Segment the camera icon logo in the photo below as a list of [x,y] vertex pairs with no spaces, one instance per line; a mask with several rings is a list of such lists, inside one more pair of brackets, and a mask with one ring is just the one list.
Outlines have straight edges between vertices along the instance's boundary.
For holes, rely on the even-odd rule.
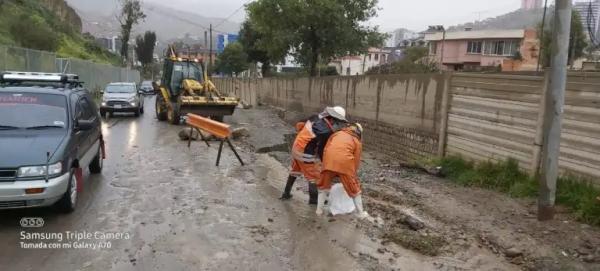
[[20,223],[21,227],[28,228],[39,228],[44,226],[44,219],[40,217],[23,217],[20,221]]

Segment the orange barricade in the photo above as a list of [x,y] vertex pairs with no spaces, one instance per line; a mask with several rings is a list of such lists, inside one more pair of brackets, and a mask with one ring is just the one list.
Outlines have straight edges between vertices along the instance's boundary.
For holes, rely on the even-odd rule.
[[[242,165],[244,165],[244,163],[232,144],[229,138],[231,134],[230,126],[226,124],[197,115],[189,113],[187,117],[186,123],[192,128],[196,129],[204,142],[210,147],[210,145],[204,136],[199,130],[203,130],[213,135],[219,139],[220,143],[216,164],[216,166],[219,166],[220,159],[224,143],[227,142],[228,145]],[[193,130],[190,128],[190,133],[188,141],[188,149],[191,145],[192,135]]]

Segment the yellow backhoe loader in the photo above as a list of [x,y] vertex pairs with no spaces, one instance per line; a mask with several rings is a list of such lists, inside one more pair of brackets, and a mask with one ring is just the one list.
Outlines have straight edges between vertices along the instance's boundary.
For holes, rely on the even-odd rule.
[[202,59],[197,58],[197,54],[187,53],[177,53],[173,45],[168,47],[165,59],[161,83],[158,87],[156,101],[156,114],[159,121],[167,121],[172,124],[179,124],[182,116],[191,113],[207,117],[222,122],[225,115],[232,115],[239,102],[238,98],[222,95],[216,88],[209,78]]

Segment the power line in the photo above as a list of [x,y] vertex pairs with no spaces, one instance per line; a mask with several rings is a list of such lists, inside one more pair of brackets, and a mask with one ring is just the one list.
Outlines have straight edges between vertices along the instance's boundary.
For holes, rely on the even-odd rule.
[[[210,28],[201,24],[195,22],[181,17],[175,17],[171,14],[165,13],[167,12],[160,11],[157,9],[152,8],[148,8],[148,10],[152,12],[161,14],[165,16],[167,16],[172,19],[178,20],[201,28],[205,30],[210,30]],[[222,34],[229,34],[227,33],[213,28],[212,31],[215,32]]]
[[228,16],[215,26],[215,27],[219,27],[220,26],[229,19],[236,14],[250,2],[254,1],[252,0],[247,0],[238,8]]

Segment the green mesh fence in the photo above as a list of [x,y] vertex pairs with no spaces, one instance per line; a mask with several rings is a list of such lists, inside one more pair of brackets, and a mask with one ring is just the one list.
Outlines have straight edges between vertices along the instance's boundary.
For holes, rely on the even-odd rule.
[[61,72],[78,74],[83,82],[85,87],[92,92],[96,92],[102,89],[110,82],[141,82],[140,73],[136,70],[131,70],[124,68],[104,64],[100,64],[85,60],[68,58],[59,58],[53,53],[23,48],[4,46],[0,45],[0,71],[18,71],[41,72]]

